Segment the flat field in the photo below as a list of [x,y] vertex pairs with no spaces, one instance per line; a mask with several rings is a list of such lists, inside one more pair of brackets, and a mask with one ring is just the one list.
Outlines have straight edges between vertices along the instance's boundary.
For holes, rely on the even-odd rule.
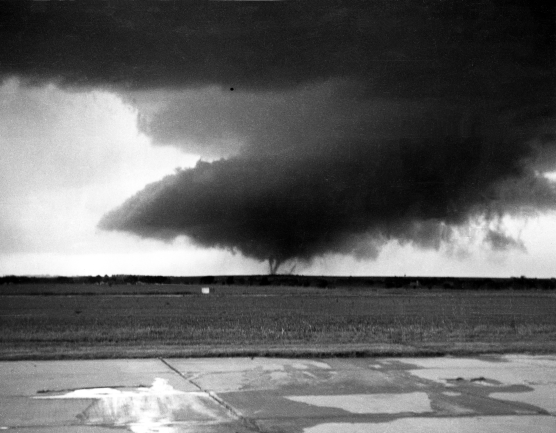
[[556,353],[556,292],[531,290],[471,291],[413,289],[281,287],[277,286],[215,286],[210,295],[202,295],[200,285],[144,285],[140,286],[48,285],[0,285],[0,359],[50,359],[73,358],[236,355],[311,356],[356,355],[404,355],[459,354],[485,352],[519,352]]

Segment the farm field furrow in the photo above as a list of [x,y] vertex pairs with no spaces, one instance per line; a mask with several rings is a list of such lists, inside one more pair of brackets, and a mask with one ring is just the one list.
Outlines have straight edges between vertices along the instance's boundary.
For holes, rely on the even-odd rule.
[[[112,347],[112,352],[164,347],[187,349],[198,347],[221,348],[254,348],[266,346],[293,347],[327,347],[337,345],[366,345],[381,344],[421,346],[450,343],[491,343],[515,345],[536,343],[536,347],[556,341],[556,297],[552,291],[498,291],[494,292],[405,290],[350,291],[338,289],[312,290],[279,288],[284,296],[259,296],[272,293],[272,288],[242,292],[240,288],[221,288],[216,295],[201,295],[189,286],[171,287],[169,291],[153,286],[128,290],[128,296],[107,294],[62,296],[30,294],[15,296],[11,287],[10,295],[0,296],[0,356],[5,359],[17,353],[57,353],[60,357],[65,353],[94,352],[95,347]],[[167,297],[181,290],[189,295]],[[151,293],[158,290],[159,294],[140,294],[142,290]],[[76,287],[69,287],[66,292],[77,292]]]

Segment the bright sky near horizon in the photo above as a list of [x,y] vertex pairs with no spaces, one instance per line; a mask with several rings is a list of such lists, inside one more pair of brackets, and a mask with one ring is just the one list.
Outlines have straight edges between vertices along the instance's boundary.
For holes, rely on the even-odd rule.
[[[183,275],[267,273],[267,264],[219,249],[202,248],[191,244],[185,237],[169,242],[139,238],[129,234],[103,231],[95,227],[103,215],[146,185],[174,172],[176,167],[193,167],[200,157],[173,147],[153,145],[152,140],[138,129],[138,109],[117,94],[104,91],[67,92],[51,85],[40,88],[22,88],[16,79],[5,81],[0,91],[0,138],[4,156],[0,161],[2,176],[2,243],[0,247],[0,274],[66,275],[145,274]],[[553,249],[556,244],[556,214],[512,219],[507,225],[523,243],[523,249],[494,251],[480,242],[462,243],[461,250],[451,251],[447,248],[423,250],[409,245],[401,246],[394,242],[389,243],[377,258],[354,259],[348,255],[326,255],[295,271],[310,274],[367,275],[402,275],[513,276],[550,277],[554,275]]]
[[[0,64],[9,58],[13,67],[0,69],[0,275],[90,275],[121,274],[188,275],[257,274],[269,272],[269,261],[279,273],[346,275],[509,276],[555,277],[556,215],[556,153],[553,95],[545,93],[553,82],[553,63],[534,65],[524,74],[520,58],[507,53],[492,61],[488,50],[477,55],[474,72],[460,72],[461,65],[439,64],[443,76],[459,75],[438,85],[439,77],[423,78],[421,72],[400,70],[399,59],[412,55],[413,47],[382,46],[369,29],[375,15],[359,6],[313,12],[286,11],[278,26],[254,5],[239,15],[255,15],[274,49],[276,58],[266,57],[255,36],[231,23],[212,18],[205,29],[190,29],[208,56],[176,71],[191,78],[180,81],[172,71],[153,71],[132,59],[121,71],[113,71],[110,58],[98,62],[114,76],[105,76],[77,54],[53,53],[47,61],[35,52],[31,61],[0,50]],[[314,35],[314,44],[296,51],[306,53],[307,59],[293,60],[287,48],[280,47],[283,28],[301,32],[300,38]],[[493,84],[481,64],[503,71],[506,81],[533,83],[526,95],[504,96],[504,84]],[[206,42],[219,34],[234,35],[238,52],[252,52],[256,68]],[[191,52],[184,26],[177,26],[171,46],[158,49]],[[445,25],[459,12],[448,11],[436,16],[438,28],[454,37],[467,34],[465,21],[460,33]],[[365,50],[374,50],[375,56],[391,56],[371,80],[366,75],[375,67]],[[479,88],[486,82],[488,98],[470,94],[460,82],[469,78]],[[428,45],[433,34],[417,24],[419,12],[411,12],[422,45]],[[348,35],[354,25],[359,38],[336,41],[331,25]],[[458,62],[475,44],[461,36]],[[531,47],[512,42],[522,58]],[[119,76],[132,77],[136,84],[118,85]],[[69,66],[50,71],[49,61],[58,68],[57,55]],[[317,66],[312,57],[337,59]],[[32,44],[34,36],[23,36],[21,45]],[[32,27],[20,28],[22,35],[32,34]],[[207,61],[222,74],[205,69]],[[70,39],[71,30],[55,37]],[[541,52],[542,42],[530,41]],[[34,17],[35,11],[15,11]],[[282,61],[295,63],[281,70]],[[401,13],[392,9],[390,19]],[[167,20],[164,10],[157,19]]]

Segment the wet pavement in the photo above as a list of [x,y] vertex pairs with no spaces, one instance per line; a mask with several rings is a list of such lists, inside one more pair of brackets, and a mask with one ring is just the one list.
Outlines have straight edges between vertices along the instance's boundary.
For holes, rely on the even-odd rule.
[[556,356],[495,355],[465,358],[385,358],[323,359],[229,358],[0,362],[0,431],[19,432],[77,432],[90,433],[114,431],[175,433],[182,432],[274,432],[308,433],[425,432],[556,432]]

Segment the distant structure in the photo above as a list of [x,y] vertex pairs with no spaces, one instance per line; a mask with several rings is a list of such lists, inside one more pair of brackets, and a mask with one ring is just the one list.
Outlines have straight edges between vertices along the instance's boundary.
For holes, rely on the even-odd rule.
[[210,288],[208,287],[204,287],[200,290],[202,290],[202,294],[206,295],[210,294]]

